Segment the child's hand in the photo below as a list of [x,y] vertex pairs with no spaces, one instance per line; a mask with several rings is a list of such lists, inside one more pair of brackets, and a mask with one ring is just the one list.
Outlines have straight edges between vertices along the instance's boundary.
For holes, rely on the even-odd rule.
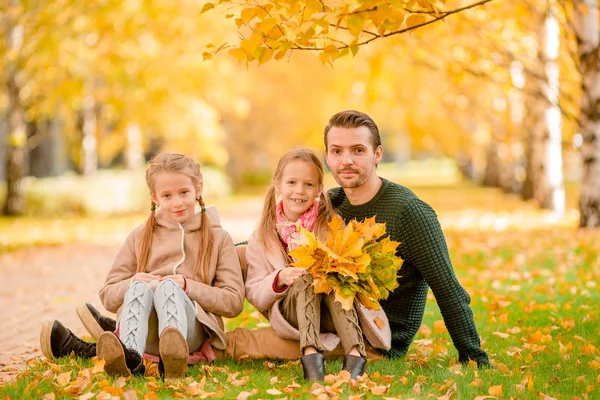
[[282,269],[280,273],[278,274],[276,286],[279,289],[286,285],[291,286],[297,280],[299,276],[303,275],[307,272],[305,268],[291,267],[287,267]]
[[178,274],[176,275],[170,275],[164,276],[160,278],[160,281],[164,281],[169,279],[174,281],[175,282],[181,287],[181,289],[185,290],[185,279],[183,276],[183,275]]
[[151,283],[152,281],[156,281],[160,280],[160,277],[158,276],[146,273],[136,273],[133,278],[133,281],[142,281],[147,283]]

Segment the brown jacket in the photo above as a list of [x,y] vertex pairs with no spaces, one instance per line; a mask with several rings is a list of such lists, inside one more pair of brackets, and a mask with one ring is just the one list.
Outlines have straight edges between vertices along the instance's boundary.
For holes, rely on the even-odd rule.
[[[232,240],[229,234],[221,228],[218,214],[215,207],[208,207],[206,211],[210,221],[214,236],[211,262],[208,269],[208,284],[202,283],[199,275],[193,272],[199,249],[199,237],[201,230],[201,214],[199,213],[183,224],[179,224],[163,216],[157,211],[158,226],[155,232],[146,272],[160,276],[179,274],[186,276],[186,292],[196,305],[198,320],[213,332],[211,343],[215,348],[224,349],[227,342],[222,317],[233,318],[242,311],[244,299],[244,285],[238,257]],[[100,290],[99,295],[104,307],[111,312],[118,312],[123,304],[125,294],[129,287],[136,272],[137,261],[140,255],[143,226],[138,226],[129,236],[120,250],[106,279],[104,287]]]
[[[273,285],[275,278],[281,269],[289,267],[287,261],[280,252],[264,250],[258,242],[256,233],[250,239],[246,251],[246,256],[248,267],[245,289],[247,300],[270,321],[272,327],[280,337],[286,339],[299,340],[300,336],[298,330],[285,319],[280,309],[280,303],[287,294],[287,290],[280,292],[274,292]],[[367,309],[359,303],[356,308],[362,330],[364,335],[372,346],[376,348],[387,349],[391,348],[391,332],[388,320],[385,313],[382,309],[376,311]],[[321,343],[326,351],[332,351],[339,342],[339,338],[335,335],[327,333],[321,333],[320,337]]]

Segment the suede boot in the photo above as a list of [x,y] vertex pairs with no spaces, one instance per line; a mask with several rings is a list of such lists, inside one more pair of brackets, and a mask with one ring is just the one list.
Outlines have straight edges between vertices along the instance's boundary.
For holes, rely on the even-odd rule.
[[137,351],[126,348],[118,337],[112,332],[104,332],[99,337],[97,345],[97,355],[98,359],[105,359],[105,364],[104,369],[108,374],[117,376],[144,375],[145,369],[142,357]]
[[81,304],[76,307],[76,311],[82,323],[96,341],[102,333],[106,331],[114,332],[116,329],[116,321],[110,318],[103,316],[94,306],[89,303]]
[[174,327],[167,327],[162,332],[159,339],[159,349],[161,361],[164,369],[164,374],[163,376],[165,380],[176,379],[185,377],[188,362],[189,350],[188,345],[186,340],[178,329]]
[[77,357],[88,358],[93,358],[96,354],[96,344],[83,341],[75,335],[61,323],[57,320],[51,320],[43,322],[40,332],[40,345],[43,355],[49,360],[69,355],[72,351]]
[[320,381],[324,380],[325,374],[325,359],[323,354],[318,352],[311,354],[302,356],[301,361],[303,368],[304,375],[304,379],[310,381]]
[[356,380],[357,376],[361,376],[365,373],[366,367],[366,363],[367,361],[365,357],[350,355],[345,355],[343,362],[342,370],[349,371],[351,375],[351,379]]

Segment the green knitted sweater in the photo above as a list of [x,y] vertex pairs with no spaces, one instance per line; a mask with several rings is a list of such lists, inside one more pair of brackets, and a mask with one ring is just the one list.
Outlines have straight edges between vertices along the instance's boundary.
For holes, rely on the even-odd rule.
[[447,328],[459,355],[459,360],[464,363],[473,358],[478,364],[489,365],[487,354],[480,347],[480,341],[469,305],[470,297],[456,279],[449,256],[445,239],[436,215],[432,208],[405,187],[381,178],[383,183],[377,194],[367,203],[355,206],[349,202],[342,188],[330,189],[329,194],[333,205],[347,222],[352,219],[362,220],[375,215],[377,223],[386,223],[387,230],[392,240],[401,242],[396,253],[405,260],[400,271],[399,286],[386,300],[380,302],[389,320],[392,333],[392,348],[384,353],[389,357],[401,357],[405,355],[422,322],[429,286],[432,289]]

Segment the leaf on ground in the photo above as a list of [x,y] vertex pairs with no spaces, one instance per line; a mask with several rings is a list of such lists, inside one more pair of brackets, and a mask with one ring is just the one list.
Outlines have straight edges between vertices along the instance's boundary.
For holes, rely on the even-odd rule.
[[[95,394],[92,392],[88,392],[84,394],[79,396],[78,399],[79,400],[89,400],[95,397]],[[134,399],[125,398],[125,400],[132,400]],[[136,399],[137,400],[137,396]]]
[[488,390],[488,393],[493,396],[501,396],[503,391],[502,385],[493,385],[495,386],[491,386]]
[[71,372],[69,371],[58,375],[56,378],[57,383],[61,386],[66,386],[71,380]]
[[275,388],[271,388],[265,391],[268,392],[266,393],[273,395],[279,395],[284,394],[281,391]]
[[132,388],[128,388],[123,394],[123,396],[124,400],[138,400],[138,397],[137,392]]
[[257,389],[253,389],[253,390],[249,392],[245,391],[240,392],[236,398],[236,400],[245,400],[254,395],[259,391]]
[[53,393],[49,393],[45,394],[42,398],[44,400],[55,400],[55,394]]
[[114,381],[113,386],[117,388],[122,388],[125,386],[127,379],[126,377],[119,377]]
[[97,359],[94,364],[94,366],[91,372],[94,374],[99,373],[104,371],[105,364],[105,360],[103,359]]
[[112,399],[112,395],[110,393],[103,391],[99,393],[98,394],[96,397],[97,400],[110,400]]
[[278,380],[277,376],[272,377],[269,381],[270,385],[274,385],[277,381]]
[[417,395],[421,393],[421,384],[419,383],[415,383],[413,386],[413,393],[417,394]]
[[510,337],[510,334],[503,332],[492,332],[492,334],[504,339],[506,339]]
[[445,324],[443,320],[436,320],[433,325],[433,329],[434,333],[439,334],[443,333],[447,331]]

